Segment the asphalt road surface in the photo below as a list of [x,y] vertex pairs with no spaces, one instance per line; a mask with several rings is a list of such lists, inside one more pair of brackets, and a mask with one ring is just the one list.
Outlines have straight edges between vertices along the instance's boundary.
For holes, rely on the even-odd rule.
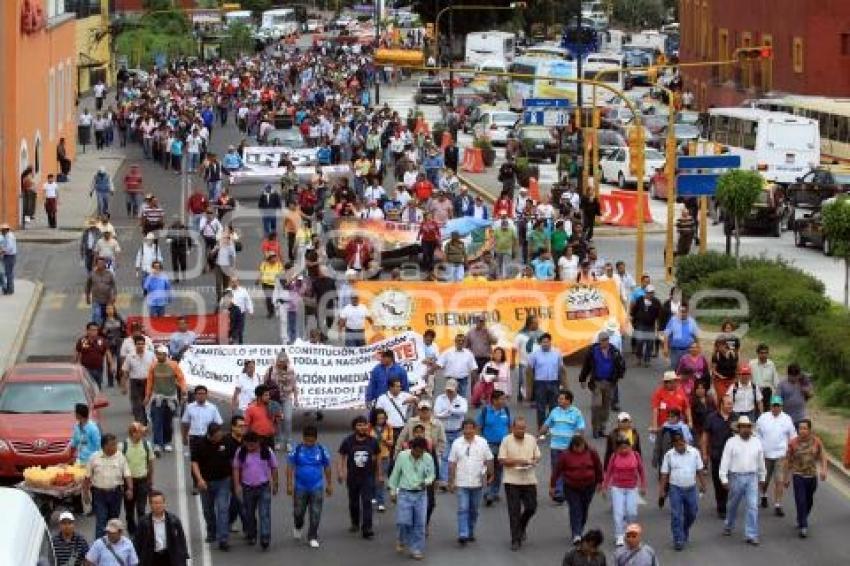
[[[798,540],[794,526],[792,496],[785,496],[786,518],[761,514],[762,546],[756,549],[744,544],[740,519],[738,531],[732,538],[721,537],[722,524],[715,516],[710,492],[701,502],[701,512],[692,534],[692,542],[685,552],[675,553],[671,545],[668,509],[659,510],[653,502],[657,496],[656,481],[652,476],[647,501],[639,510],[640,521],[645,526],[645,540],[657,549],[662,564],[729,565],[787,565],[828,566],[848,563],[850,547],[847,536],[850,499],[831,484],[821,485],[817,493],[809,540]],[[376,514],[376,538],[370,542],[348,533],[347,499],[342,485],[326,500],[320,534],[322,548],[312,549],[291,539],[291,501],[282,493],[273,499],[271,548],[263,553],[256,547],[248,547],[235,534],[231,553],[225,554],[205,545],[199,497],[192,497],[187,462],[179,450],[157,461],[157,487],[167,494],[170,509],[181,516],[188,531],[194,565],[253,564],[257,566],[285,563],[358,566],[408,561],[394,552],[395,531],[392,506],[385,514]],[[538,513],[531,522],[528,541],[519,552],[510,552],[505,502],[481,510],[476,543],[461,549],[456,542],[456,503],[453,494],[439,495],[426,550],[427,561],[433,564],[543,565],[559,563],[568,547],[568,508],[552,506],[547,497],[549,463],[547,446],[543,444],[544,460],[539,470]],[[82,333],[89,312],[82,298],[84,272],[78,260],[76,242],[63,245],[30,244],[18,262],[21,277],[40,278],[47,288],[24,349],[23,359],[37,360],[68,359],[77,336]],[[121,191],[113,202],[114,222],[124,251],[119,259],[118,278],[121,289],[118,305],[124,315],[140,312],[141,296],[131,265],[141,239],[131,220],[124,218]],[[661,359],[650,369],[630,368],[621,387],[623,409],[631,412],[646,440],[649,412],[649,398],[663,370]],[[141,163],[146,187],[157,193],[169,215],[178,215],[182,209],[180,177],[142,158],[138,147],[130,147],[118,179],[130,163]],[[247,323],[246,340],[251,343],[278,343],[277,322],[266,319],[259,295],[255,300],[256,313]],[[106,390],[111,402],[102,423],[104,430],[115,432],[122,438],[129,420],[129,402],[116,389]],[[321,425],[320,440],[335,453],[355,412],[328,413]],[[239,222],[245,249],[240,255],[240,266],[259,264],[260,223],[247,219]],[[607,539],[604,548],[609,554],[613,549],[613,525],[608,501],[598,495],[593,501],[588,527],[602,527]],[[633,241],[617,237],[597,240],[600,255],[633,263]],[[212,276],[204,275],[177,288],[197,292],[210,308],[214,300]],[[212,131],[212,150],[222,154],[228,144],[238,142],[237,131],[231,127]],[[660,273],[662,237],[648,238],[647,269]],[[578,368],[570,366],[569,375],[580,408],[589,421],[589,395],[577,387]],[[260,187],[238,188],[239,205],[250,207]],[[91,538],[93,523],[84,519],[80,525],[82,533]],[[514,415],[524,411],[533,423],[533,410],[514,407]],[[303,414],[296,422],[296,431],[304,421]],[[600,440],[593,443],[602,451]]]

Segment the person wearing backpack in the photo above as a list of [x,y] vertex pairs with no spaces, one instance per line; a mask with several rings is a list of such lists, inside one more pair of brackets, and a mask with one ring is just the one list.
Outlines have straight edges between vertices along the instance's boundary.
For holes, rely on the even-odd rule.
[[309,508],[309,523],[307,536],[310,548],[319,548],[318,530],[322,512],[324,495],[331,496],[333,492],[331,461],[331,454],[325,446],[318,444],[318,431],[315,425],[306,425],[302,431],[302,442],[296,445],[287,457],[286,488],[287,495],[293,496],[293,513],[294,517],[293,538],[300,541],[307,511]]
[[125,492],[124,505],[128,535],[135,536],[137,523],[145,516],[148,495],[153,484],[155,455],[149,442],[145,439],[146,427],[138,422],[134,422],[129,425],[128,432],[129,436],[120,446],[120,450],[124,456],[129,467],[132,480],[132,492]]
[[[475,420],[479,433],[487,442],[493,454],[498,454],[502,441],[510,432],[512,421],[511,412],[507,405],[507,396],[501,391],[496,390],[492,393],[490,404],[483,407],[479,412]],[[499,500],[503,474],[503,466],[495,460],[493,479],[485,489],[484,498],[486,506],[491,506],[493,502]]]
[[269,548],[271,533],[271,497],[277,494],[279,485],[278,464],[274,452],[260,442],[260,438],[254,431],[245,433],[243,446],[238,449],[233,461],[233,483],[235,496],[243,501],[243,530],[249,546],[257,543],[259,517],[259,535],[261,548],[265,550]]
[[756,385],[752,379],[752,370],[750,366],[746,364],[741,364],[737,370],[737,378],[735,382],[729,390],[731,396],[733,401],[733,414],[735,419],[740,416],[745,415],[754,423],[763,411],[763,401],[761,388]]

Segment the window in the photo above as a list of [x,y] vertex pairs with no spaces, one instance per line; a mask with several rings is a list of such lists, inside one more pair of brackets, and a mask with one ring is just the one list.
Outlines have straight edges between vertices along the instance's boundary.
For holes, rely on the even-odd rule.
[[699,41],[699,55],[704,58],[708,55],[709,47],[708,49],[709,39],[709,21],[710,17],[707,3],[703,1],[701,8],[701,15],[699,18],[700,22]]
[[48,125],[49,139],[52,140],[55,136],[56,114],[57,116],[56,101],[57,96],[56,81],[56,73],[51,69],[49,73],[48,86]]
[[46,0],[47,18],[50,19],[62,15],[66,13],[66,5],[70,0]]
[[[772,90],[772,79],[773,61],[771,57],[762,61],[761,62],[761,89],[764,91],[768,91]],[[773,47],[773,39],[771,34],[762,34],[761,41],[761,45],[766,46]]]
[[794,37],[792,45],[792,61],[793,71],[796,73],[804,73],[804,45],[802,37]]
[[840,51],[842,56],[850,56],[850,33],[842,33],[840,36]]
[[63,0],[67,7],[67,11],[75,13],[77,19],[87,18],[87,17],[101,14],[101,0]]
[[66,90],[66,107],[65,111],[68,120],[72,120],[73,116],[75,101],[74,81],[76,74],[76,67],[72,63],[71,59],[68,57],[66,64],[66,79],[67,83],[63,86]]
[[42,145],[41,135],[40,131],[36,131],[35,137],[34,150],[34,174],[37,178],[39,176],[41,171],[42,157],[41,153]]
[[[720,60],[725,61],[729,59],[729,33],[727,29],[721,28],[718,32],[718,57]],[[727,82],[729,75],[729,68],[726,64],[720,67],[720,82]]]

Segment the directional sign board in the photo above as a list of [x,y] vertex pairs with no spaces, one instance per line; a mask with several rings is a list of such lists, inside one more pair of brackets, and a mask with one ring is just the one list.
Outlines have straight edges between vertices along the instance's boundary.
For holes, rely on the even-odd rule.
[[676,192],[678,196],[688,197],[697,196],[713,196],[716,190],[717,182],[721,174],[727,170],[740,168],[741,162],[740,155],[725,155],[683,156],[677,158],[677,167],[679,171],[676,182]]
[[569,125],[569,112],[570,102],[566,99],[554,99],[528,98],[523,101],[524,110],[523,112],[524,124],[529,125],[535,125],[551,127],[561,127]]

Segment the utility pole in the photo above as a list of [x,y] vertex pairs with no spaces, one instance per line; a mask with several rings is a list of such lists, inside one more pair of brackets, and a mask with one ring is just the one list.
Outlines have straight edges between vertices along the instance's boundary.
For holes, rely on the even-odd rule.
[[[374,0],[375,4],[375,49],[377,50],[380,46],[380,25],[381,9],[380,9],[382,0]],[[375,90],[375,97],[374,106],[377,107],[380,103],[380,77],[377,66],[376,66],[374,74]]]
[[[576,43],[580,43],[582,41],[581,14],[581,2],[576,2]],[[582,49],[576,55],[576,63],[577,75],[579,79],[583,79],[583,62],[584,54]],[[583,105],[583,83],[579,82],[577,86],[577,105],[580,109]]]

